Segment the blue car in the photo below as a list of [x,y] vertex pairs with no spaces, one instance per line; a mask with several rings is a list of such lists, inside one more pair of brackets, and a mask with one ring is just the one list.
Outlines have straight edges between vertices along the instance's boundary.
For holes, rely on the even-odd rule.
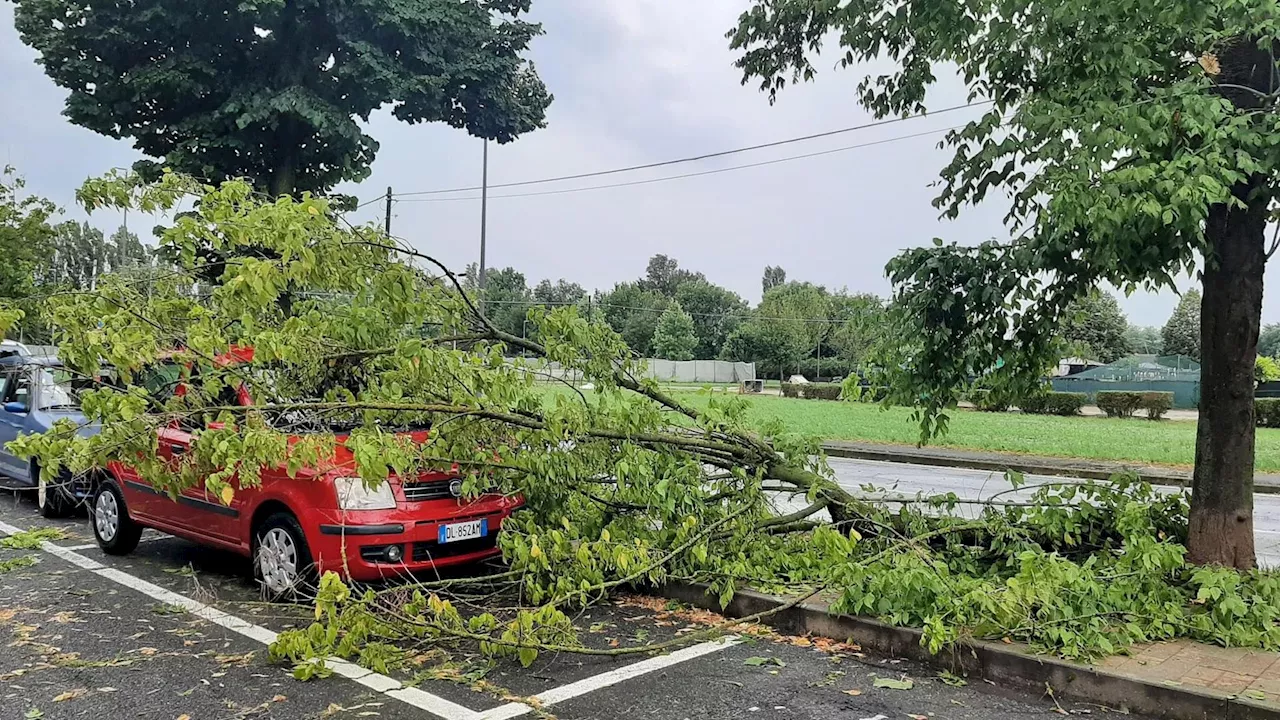
[[80,409],[79,396],[82,391],[97,384],[98,380],[85,378],[64,368],[55,355],[46,354],[37,356],[14,355],[0,358],[0,404],[4,405],[0,417],[0,475],[9,480],[6,486],[36,490],[38,507],[43,516],[51,518],[69,515],[85,502],[92,488],[83,478],[73,478],[67,471],[55,479],[42,479],[37,462],[17,458],[7,447],[7,443],[22,435],[45,432],[58,420],[67,419],[80,425],[82,434],[91,435],[99,431],[96,426],[88,424]]

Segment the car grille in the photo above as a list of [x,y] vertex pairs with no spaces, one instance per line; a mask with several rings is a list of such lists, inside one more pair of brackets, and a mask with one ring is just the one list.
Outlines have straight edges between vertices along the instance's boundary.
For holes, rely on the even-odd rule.
[[412,561],[417,562],[425,562],[475,553],[493,549],[497,546],[497,535],[468,540],[448,543],[442,545],[436,542],[419,542],[414,544],[412,550]]
[[450,498],[454,497],[450,489],[450,485],[453,479],[445,479],[422,482],[407,483],[402,486],[407,501],[416,502]]

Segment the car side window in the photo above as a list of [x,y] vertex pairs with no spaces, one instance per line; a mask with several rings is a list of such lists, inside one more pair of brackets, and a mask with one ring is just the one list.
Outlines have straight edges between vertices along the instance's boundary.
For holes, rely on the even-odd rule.
[[16,371],[11,377],[11,381],[7,382],[4,395],[4,403],[16,402],[20,403],[26,408],[30,409],[31,393],[31,372],[26,368]]

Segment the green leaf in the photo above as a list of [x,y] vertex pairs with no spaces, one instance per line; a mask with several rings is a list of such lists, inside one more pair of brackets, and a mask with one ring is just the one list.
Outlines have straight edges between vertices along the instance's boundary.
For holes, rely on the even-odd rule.
[[914,683],[911,679],[907,678],[900,679],[882,678],[876,678],[873,684],[874,687],[905,691],[913,689]]

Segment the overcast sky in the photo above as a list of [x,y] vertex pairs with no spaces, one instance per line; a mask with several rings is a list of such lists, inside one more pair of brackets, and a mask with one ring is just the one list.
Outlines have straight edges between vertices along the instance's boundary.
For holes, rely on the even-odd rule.
[[[782,265],[790,278],[888,296],[884,264],[903,248],[929,243],[934,236],[966,243],[1008,236],[999,222],[1006,208],[1000,196],[952,221],[937,220],[931,185],[950,156],[937,148],[938,134],[761,167],[645,185],[534,197],[500,198],[505,195],[656,178],[720,168],[900,137],[961,124],[981,110],[965,110],[763,151],[605,178],[493,192],[489,208],[488,263],[491,267],[515,266],[531,280],[567,278],[595,290],[640,276],[650,255],[663,252],[756,303],[764,265]],[[724,35],[749,0],[534,0],[533,18],[545,23],[546,35],[537,41],[531,55],[556,99],[548,114],[549,127],[508,145],[490,147],[490,183],[513,182],[662,161],[857,125],[874,119],[857,106],[853,90],[864,72],[833,70],[823,61],[817,83],[787,89],[774,107],[754,86],[742,86]],[[0,5],[0,158],[20,169],[30,191],[53,199],[75,218],[74,188],[85,179],[139,158],[127,141],[112,141],[70,124],[61,115],[65,93],[45,77],[13,29],[11,4]],[[369,181],[340,188],[368,201],[392,186],[397,193],[474,186],[481,178],[482,142],[447,126],[403,125],[381,111],[369,123],[382,147]],[[475,193],[458,193],[445,202],[396,202],[393,232],[458,268],[477,259],[480,207]],[[1134,324],[1163,325],[1177,299],[1166,293],[1120,298]],[[930,107],[964,104],[963,86],[954,81],[936,88]],[[1263,320],[1280,322],[1280,298],[1269,284]],[[97,213],[89,220],[108,231],[120,224],[119,214]],[[365,220],[381,217],[380,202],[359,212]],[[151,224],[133,217],[134,229]]]

